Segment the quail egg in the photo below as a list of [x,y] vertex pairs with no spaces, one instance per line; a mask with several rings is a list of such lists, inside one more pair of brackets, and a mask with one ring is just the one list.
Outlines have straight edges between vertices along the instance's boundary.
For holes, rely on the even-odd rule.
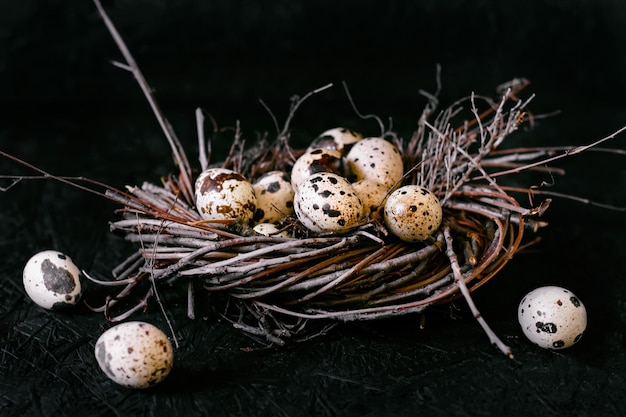
[[402,177],[404,173],[402,156],[396,146],[383,138],[377,137],[367,137],[354,144],[346,156],[348,177],[353,182],[365,179],[375,181],[385,185],[389,188],[396,184]]
[[443,217],[442,208],[439,200],[432,192],[425,188],[417,185],[405,185],[392,192],[387,199],[384,206],[384,220],[388,230],[403,241],[412,242],[421,241],[426,239],[430,236],[439,228]]
[[23,271],[23,284],[27,294],[37,305],[50,310],[60,310],[75,305],[81,297],[82,291],[79,268],[75,265],[70,257],[60,252],[53,250],[46,250],[33,255],[27,262]]
[[285,217],[293,214],[293,207],[294,191],[289,178],[285,172],[281,171],[271,171],[261,176],[254,182],[253,187],[256,197],[256,211],[254,217],[255,223],[273,223],[279,221]]
[[276,224],[272,223],[258,223],[253,228],[254,232],[258,233],[259,235],[268,236],[284,237],[288,238],[292,237],[288,230],[281,230]]
[[325,131],[312,141],[307,150],[309,151],[315,149],[320,148],[337,150],[343,155],[347,153],[352,146],[354,144],[362,139],[362,135],[359,133],[349,129],[341,127],[337,127]]
[[587,315],[586,308],[577,296],[567,289],[559,286],[544,286],[535,289],[526,294],[520,302],[518,308],[518,320],[525,336],[533,343],[543,348],[557,350],[570,347],[580,340],[587,326]]
[[362,201],[364,211],[364,215],[370,214],[375,217],[379,217],[379,213],[383,208],[389,188],[385,185],[372,180],[365,179],[351,183],[357,195]]
[[305,227],[312,231],[321,233],[344,232],[356,226],[363,216],[363,205],[351,184],[342,176],[327,172],[321,172],[311,176],[300,184],[295,193],[294,206],[296,216]]
[[291,173],[291,182],[294,190],[306,179],[312,175],[319,172],[327,172],[340,173],[341,167],[341,152],[331,149],[316,148],[303,153],[294,163]]
[[109,379],[118,384],[127,387],[141,389],[153,386],[165,379],[172,369],[174,360],[174,351],[168,338],[159,328],[149,323],[138,321],[131,321],[119,324],[106,330],[98,339],[95,345],[95,356],[99,366]]
[[204,219],[211,220],[238,220],[245,224],[252,220],[256,210],[257,199],[252,184],[242,175],[232,170],[221,168],[209,168],[199,175],[195,183],[195,194],[197,210]]

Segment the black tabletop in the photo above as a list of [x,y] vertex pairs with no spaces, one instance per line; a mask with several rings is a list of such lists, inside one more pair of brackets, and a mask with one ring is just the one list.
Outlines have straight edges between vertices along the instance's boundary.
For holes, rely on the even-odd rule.
[[[580,198],[555,197],[542,218],[549,225],[537,232],[542,241],[515,255],[500,273],[473,294],[474,301],[491,327],[512,348],[514,359],[504,356],[487,338],[462,299],[426,310],[423,330],[416,314],[386,320],[341,323],[319,338],[270,349],[203,309],[193,321],[187,317],[184,291],[163,295],[163,310],[154,302],[131,317],[173,329],[177,339],[175,368],[164,382],[147,390],[132,390],[115,385],[101,372],[93,356],[95,341],[112,323],[81,305],[64,312],[46,311],[30,302],[22,285],[22,270],[29,257],[45,248],[62,251],[93,276],[105,277],[136,248],[108,228],[119,206],[93,193],[50,179],[2,180],[0,198],[1,299],[0,308],[0,416],[244,415],[325,416],[430,415],[434,416],[531,415],[624,416],[626,387],[624,248],[626,212],[600,207],[587,201],[626,207],[624,154],[588,151],[555,162],[566,174],[540,177],[552,191]],[[435,93],[439,66],[441,108],[473,93],[495,97],[495,86],[519,76],[529,79],[525,97],[535,94],[528,113],[545,116],[526,123],[511,139],[537,146],[578,146],[603,138],[626,125],[624,27],[626,5],[611,1],[449,2],[290,2],[142,2],[127,0],[103,3],[133,54],[194,165],[199,167],[194,110],[202,107],[220,127],[240,126],[250,141],[267,132],[276,133],[274,118],[281,123],[287,118],[291,98],[333,84],[305,101],[291,123],[293,142],[303,144],[328,127],[347,126],[373,136],[380,128],[375,122],[358,118],[347,97],[343,82],[360,112],[378,115],[404,138],[410,135],[427,100],[421,91]],[[71,5],[55,0],[40,3],[0,4],[0,102],[0,149],[54,175],[89,178],[117,188],[155,181],[175,170],[168,144],[131,73],[109,63],[122,59],[92,2]],[[588,328],[580,342],[567,350],[543,350],[526,340],[517,321],[517,305],[525,293],[541,285],[561,285],[576,293],[588,310]],[[0,159],[0,175],[36,176],[36,172],[6,157]],[[225,157],[231,143],[213,143],[213,160]],[[624,150],[624,134],[602,145]]]

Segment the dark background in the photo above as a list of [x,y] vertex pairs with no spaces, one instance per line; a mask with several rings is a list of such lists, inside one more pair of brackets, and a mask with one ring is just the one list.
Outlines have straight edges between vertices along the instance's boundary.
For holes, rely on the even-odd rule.
[[[557,198],[543,217],[551,226],[540,231],[542,243],[513,259],[499,275],[473,295],[478,306],[495,331],[512,347],[516,359],[506,359],[487,339],[462,302],[427,313],[425,330],[418,330],[417,317],[341,325],[325,337],[277,350],[242,351],[260,345],[222,322],[201,317],[192,322],[186,318],[184,300],[168,299],[167,310],[180,342],[175,367],[168,379],[154,389],[136,392],[116,386],[101,373],[93,357],[94,340],[109,326],[103,316],[80,307],[68,313],[49,313],[33,305],[22,290],[21,271],[29,256],[48,247],[68,253],[81,268],[103,277],[133,249],[107,229],[117,207],[102,198],[52,181],[25,181],[0,195],[0,416],[218,415],[331,416],[429,415],[436,416],[528,415],[623,416],[626,412],[626,297],[624,243],[626,213]],[[442,107],[473,92],[492,96],[496,85],[518,76],[532,81],[526,92],[537,94],[530,107],[535,114],[559,112],[511,139],[536,145],[581,145],[602,138],[626,124],[625,87],[626,3],[605,0],[463,1],[360,1],[184,2],[116,0],[103,3],[130,48],[196,167],[195,108],[204,107],[221,126],[233,126],[238,119],[247,138],[276,130],[262,100],[282,124],[291,98],[332,82],[334,87],[306,101],[292,122],[294,140],[304,142],[328,127],[348,126],[367,134],[377,134],[377,125],[357,119],[340,84],[345,81],[361,112],[392,118],[399,136],[409,137],[425,102],[418,90],[435,91],[436,65],[441,64]],[[152,181],[174,170],[168,146],[131,74],[114,67],[107,61],[121,58],[91,1],[0,1],[0,149],[58,175],[85,176],[118,187]],[[517,303],[528,290],[547,284],[567,286],[585,302],[589,316],[589,328],[579,345],[554,353],[532,346],[522,335],[516,320]],[[568,175],[556,178],[552,190],[626,207],[624,155],[589,152],[558,162]],[[0,158],[0,174],[33,174],[14,162]],[[162,314],[154,306],[134,317],[164,325]],[[217,161],[230,144],[216,143],[214,156]],[[606,145],[624,149],[624,134]]]

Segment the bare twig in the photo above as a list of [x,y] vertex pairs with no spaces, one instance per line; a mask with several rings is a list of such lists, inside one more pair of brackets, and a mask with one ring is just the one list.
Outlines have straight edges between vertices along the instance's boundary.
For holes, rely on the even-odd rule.
[[472,313],[483,329],[489,338],[490,342],[494,344],[506,355],[511,358],[514,358],[510,348],[502,342],[499,338],[488,325],[474,303],[466,284],[458,262],[457,256],[453,247],[453,239],[451,235],[450,230],[447,226],[444,226],[444,234],[446,241],[446,252],[449,259],[454,274],[455,280]]
[[102,6],[99,0],[94,0],[97,9],[118,48],[127,63],[116,65],[131,72],[135,78],[150,106],[159,124],[169,143],[175,162],[179,169],[183,186],[182,190],[187,201],[193,201],[193,192],[191,176],[191,169],[181,144],[168,121],[165,117],[150,87],[125,43],[115,26]]

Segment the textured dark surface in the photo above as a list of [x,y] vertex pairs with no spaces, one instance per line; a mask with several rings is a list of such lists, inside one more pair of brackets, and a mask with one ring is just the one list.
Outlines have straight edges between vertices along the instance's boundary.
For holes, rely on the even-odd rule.
[[[107,231],[117,206],[99,197],[52,181],[25,181],[0,195],[0,416],[218,415],[331,416],[430,415],[434,416],[530,415],[623,416],[626,412],[626,297],[624,245],[626,214],[557,198],[544,216],[551,226],[541,231],[542,242],[527,253],[516,256],[499,275],[474,294],[476,303],[492,327],[512,348],[516,359],[506,359],[487,339],[463,302],[427,313],[425,330],[418,330],[417,317],[341,325],[325,337],[278,350],[242,351],[256,342],[213,318],[186,319],[184,298],[165,296],[165,305],[180,342],[172,375],[153,390],[133,391],[116,386],[99,370],[92,352],[96,338],[110,325],[99,315],[80,308],[64,313],[46,312],[30,303],[21,285],[21,271],[29,256],[43,249],[57,249],[71,256],[79,267],[102,277],[129,254],[129,245]],[[519,134],[538,145],[579,145],[598,139],[626,124],[625,87],[626,6],[616,1],[553,1],[291,2],[156,2],[120,0],[103,3],[124,37],[193,161],[197,161],[193,111],[200,106],[212,114],[220,125],[231,126],[239,119],[248,138],[275,128],[260,99],[283,121],[291,98],[332,82],[336,86],[304,103],[293,123],[295,139],[304,141],[328,127],[347,125],[369,135],[378,132],[375,124],[357,120],[340,85],[345,80],[361,111],[393,118],[396,131],[408,137],[425,102],[417,90],[435,91],[435,65],[442,64],[443,105],[474,92],[490,95],[496,85],[519,75],[530,79],[536,97],[530,109],[539,114],[560,110],[559,115],[539,121],[533,132]],[[91,3],[50,2],[0,2],[0,148],[58,175],[86,176],[117,187],[157,180],[174,169],[166,142],[131,75],[107,63],[120,56]],[[567,286],[585,303],[589,314],[589,329],[579,344],[566,351],[552,352],[533,347],[522,335],[516,320],[517,303],[528,290],[547,284]],[[556,178],[552,190],[625,206],[625,156],[589,152],[558,163],[568,175]],[[155,304],[135,317],[164,326],[163,317]],[[32,174],[13,162],[0,158],[0,174]],[[608,144],[623,149],[624,134]],[[215,144],[217,157],[229,144]]]

